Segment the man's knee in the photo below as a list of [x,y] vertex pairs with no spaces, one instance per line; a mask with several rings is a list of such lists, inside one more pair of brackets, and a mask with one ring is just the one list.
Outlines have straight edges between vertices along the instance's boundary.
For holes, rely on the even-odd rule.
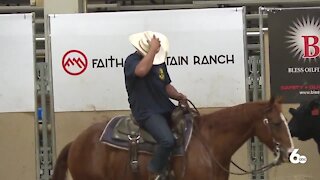
[[162,146],[166,147],[164,148],[169,148],[169,149],[173,148],[175,144],[175,140],[174,140],[173,136],[167,136],[163,141],[162,143],[161,141]]

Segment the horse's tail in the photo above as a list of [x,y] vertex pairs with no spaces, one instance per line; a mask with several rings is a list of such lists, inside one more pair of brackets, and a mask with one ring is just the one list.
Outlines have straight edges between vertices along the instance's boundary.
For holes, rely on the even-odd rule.
[[67,161],[70,147],[72,143],[73,142],[70,142],[63,148],[58,157],[56,161],[56,163],[54,169],[52,180],[65,180],[66,178],[66,174],[68,167]]

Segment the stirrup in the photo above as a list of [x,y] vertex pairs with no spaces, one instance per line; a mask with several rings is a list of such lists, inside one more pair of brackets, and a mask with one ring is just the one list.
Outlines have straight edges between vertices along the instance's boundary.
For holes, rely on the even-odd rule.
[[149,173],[148,177],[149,175],[148,180],[161,180],[162,179],[161,176],[162,178],[161,174],[157,174],[149,172]]
[[162,175],[156,175],[155,179],[153,180],[160,180],[161,176]]
[[132,172],[138,173],[137,172],[139,171],[138,156],[138,146],[140,138],[140,137],[139,133],[138,135],[128,135],[129,145],[130,164],[130,165]]

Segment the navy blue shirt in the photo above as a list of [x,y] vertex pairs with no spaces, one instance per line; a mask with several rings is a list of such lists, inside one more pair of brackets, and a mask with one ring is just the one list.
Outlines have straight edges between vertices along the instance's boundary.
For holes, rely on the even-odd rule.
[[164,114],[171,113],[176,106],[170,101],[169,96],[166,91],[166,85],[170,84],[171,80],[169,75],[167,69],[165,62],[159,65],[153,65],[151,69],[148,74],[143,77],[139,77],[135,75],[135,69],[137,65],[141,60],[144,57],[136,52],[127,57],[124,68],[125,80],[126,88],[128,95],[128,99],[132,113],[136,120],[139,121],[149,118],[153,114]]

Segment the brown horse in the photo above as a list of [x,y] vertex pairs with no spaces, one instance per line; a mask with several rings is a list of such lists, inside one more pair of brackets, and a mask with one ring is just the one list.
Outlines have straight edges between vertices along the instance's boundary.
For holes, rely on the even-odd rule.
[[[277,98],[272,98],[268,101],[246,103],[227,108],[205,115],[199,116],[196,122],[198,129],[191,138],[190,144],[186,153],[186,161],[183,167],[182,165],[184,161],[182,157],[176,157],[172,159],[172,165],[175,176],[175,179],[182,179],[187,180],[202,179],[227,180],[229,175],[228,171],[232,155],[251,137],[256,136],[273,151],[277,142],[280,147],[280,161],[287,161],[289,154],[292,150],[293,146],[291,137],[286,120],[281,111],[281,101]],[[99,142],[99,138],[107,122],[94,124],[90,127],[80,134],[75,140],[64,147],[59,156],[56,162],[53,176],[53,180],[65,180],[68,168],[74,180],[129,180],[134,178],[132,173],[128,167],[129,153],[126,151],[113,148]],[[144,154],[139,154],[139,179],[143,180],[148,179],[146,165],[150,159],[150,155]],[[182,169],[185,165],[185,173],[182,173]],[[224,171],[221,167],[224,167]]]

